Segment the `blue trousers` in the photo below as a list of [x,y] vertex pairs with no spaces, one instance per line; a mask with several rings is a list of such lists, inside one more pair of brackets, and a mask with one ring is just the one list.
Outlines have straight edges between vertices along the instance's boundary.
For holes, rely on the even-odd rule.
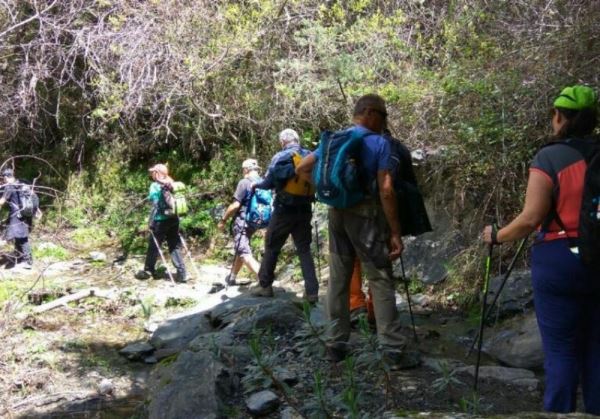
[[557,240],[534,245],[532,253],[532,275],[536,316],[541,334],[545,360],[544,364],[546,376],[544,399],[544,410],[551,412],[566,413],[576,411],[576,392],[580,382],[582,387],[585,411],[591,414],[600,415],[600,275],[594,275],[587,271],[578,258],[570,251],[567,240]]

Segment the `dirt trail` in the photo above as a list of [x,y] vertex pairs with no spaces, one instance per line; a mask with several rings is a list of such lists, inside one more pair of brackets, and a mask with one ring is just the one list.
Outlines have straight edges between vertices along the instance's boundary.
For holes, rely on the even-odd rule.
[[[215,294],[207,294],[214,282],[222,282],[228,270],[224,265],[197,264],[201,276],[185,284],[172,284],[168,279],[139,281],[133,277],[142,262],[141,257],[134,257],[121,264],[111,264],[114,254],[94,260],[89,257],[52,263],[37,262],[34,270],[0,270],[0,291],[14,297],[1,299],[3,307],[0,319],[0,338],[4,344],[0,355],[0,417],[42,417],[50,413],[75,417],[131,417],[144,399],[147,380],[153,365],[128,360],[117,352],[126,345],[138,341],[145,342],[161,321],[187,312],[208,309],[228,298],[233,298],[244,292],[244,287],[233,287]],[[463,387],[455,386],[451,393],[437,393],[426,385],[444,374],[421,368],[401,373],[403,383],[413,381],[419,385],[404,386],[403,394],[407,397],[402,404],[412,411],[445,410],[455,406],[460,396],[467,393],[468,374],[460,376]],[[466,330],[463,320],[422,312],[417,315],[418,323],[427,335],[420,349],[428,356],[436,359],[457,358],[462,350],[454,339]],[[91,287],[116,291],[113,299],[90,297],[35,315],[30,312],[35,305],[27,302],[27,295],[35,295],[36,303],[43,302],[46,296],[55,297]],[[492,384],[483,385],[495,405],[513,405],[518,389],[496,392]],[[519,398],[519,409],[534,411],[539,409],[539,390]],[[301,293],[301,284],[288,279],[283,285],[289,291]],[[290,272],[290,267],[283,267],[281,272]],[[192,276],[194,270],[187,266]]]
[[[140,257],[134,257],[121,264],[111,264],[114,255],[106,255],[95,261],[88,257],[57,262],[37,261],[33,270],[0,268],[0,338],[4,344],[0,355],[0,417],[20,416],[25,413],[59,411],[88,412],[117,410],[117,417],[128,417],[127,411],[142,399],[151,365],[130,362],[117,353],[126,344],[140,340],[146,340],[158,323],[171,316],[207,302],[207,293],[213,282],[221,282],[228,270],[223,266],[215,265],[198,266],[201,277],[186,284],[172,284],[168,279],[140,281],[134,278],[134,274],[141,264]],[[110,299],[90,297],[38,314],[33,314],[32,310],[37,304],[90,287],[113,291],[116,297]]]

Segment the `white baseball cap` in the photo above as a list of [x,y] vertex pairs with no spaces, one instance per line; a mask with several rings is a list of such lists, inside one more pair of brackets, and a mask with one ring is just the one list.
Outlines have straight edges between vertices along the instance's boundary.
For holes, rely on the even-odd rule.
[[247,159],[243,161],[242,166],[243,169],[251,170],[260,169],[260,167],[256,159]]

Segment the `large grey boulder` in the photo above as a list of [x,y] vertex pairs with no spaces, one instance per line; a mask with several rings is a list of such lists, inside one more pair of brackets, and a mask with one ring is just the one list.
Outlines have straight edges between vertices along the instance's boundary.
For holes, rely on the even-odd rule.
[[[531,281],[531,274],[530,270],[519,270],[511,273],[502,290],[496,306],[494,308],[493,315],[497,315],[501,317],[522,313],[533,306],[533,291]],[[488,302],[493,301],[501,286],[504,276],[504,274],[493,278],[490,283]]]
[[155,330],[150,339],[149,343],[158,349],[169,349],[182,350],[191,341],[197,336],[209,332],[213,330],[208,320],[203,312],[197,312],[187,314],[169,319],[163,323]]
[[255,329],[264,329],[269,327],[280,330],[287,330],[294,327],[301,319],[302,312],[298,304],[292,300],[279,297],[273,298],[263,298],[245,297],[235,298],[223,303],[207,314],[210,324],[216,327],[233,329],[235,335],[240,336],[249,334]]
[[148,418],[153,419],[169,418],[174,419],[210,419],[222,417],[221,408],[223,404],[221,397],[227,397],[233,394],[238,383],[236,377],[207,351],[194,352],[185,351],[180,353],[176,361],[169,365],[162,365],[156,368],[151,379],[150,385],[151,389],[150,402],[148,408]]
[[484,335],[483,351],[505,364],[514,367],[521,368],[536,369],[542,367],[544,358],[541,339],[535,315],[532,311],[524,316],[520,316],[505,322],[495,330],[487,331]]
[[407,276],[420,278],[425,284],[436,284],[444,280],[448,276],[447,264],[465,247],[465,240],[461,232],[457,230],[444,231],[442,230],[435,230],[432,232],[426,233],[418,237],[405,239],[405,249],[403,256]]

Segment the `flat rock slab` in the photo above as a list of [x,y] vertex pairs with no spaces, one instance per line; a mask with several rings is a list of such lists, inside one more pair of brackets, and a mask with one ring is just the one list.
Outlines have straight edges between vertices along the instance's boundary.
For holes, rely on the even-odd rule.
[[268,414],[274,411],[279,405],[279,399],[276,394],[269,390],[265,390],[251,395],[246,401],[246,406],[250,414],[254,416],[263,416]]
[[[479,370],[479,378],[484,379],[494,379],[502,382],[508,384],[520,386],[524,386],[531,390],[535,390],[538,386],[539,382],[532,371],[518,368],[512,368],[497,366],[481,366]],[[474,376],[475,370],[475,366],[469,366],[465,367],[460,367],[455,369],[455,372],[465,372]]]
[[123,355],[128,359],[132,361],[140,360],[145,358],[154,351],[155,348],[150,344],[146,342],[136,342],[127,346],[119,351],[119,354]]
[[431,369],[439,373],[441,373],[445,370],[451,371],[456,369],[465,367],[467,365],[459,360],[448,358],[442,358],[422,357],[422,364],[426,367]]
[[245,296],[241,296],[229,300],[214,308],[207,316],[212,326],[218,328],[222,328],[229,327],[235,330],[236,335],[242,335],[251,333],[255,329],[265,328],[270,326],[282,329],[288,329],[296,324],[301,318],[302,312],[298,304],[291,300],[291,294],[282,293],[273,298],[266,298]]
[[183,348],[197,336],[212,331],[212,328],[203,312],[197,312],[171,318],[159,325],[152,335],[150,342],[156,349],[179,348]]

